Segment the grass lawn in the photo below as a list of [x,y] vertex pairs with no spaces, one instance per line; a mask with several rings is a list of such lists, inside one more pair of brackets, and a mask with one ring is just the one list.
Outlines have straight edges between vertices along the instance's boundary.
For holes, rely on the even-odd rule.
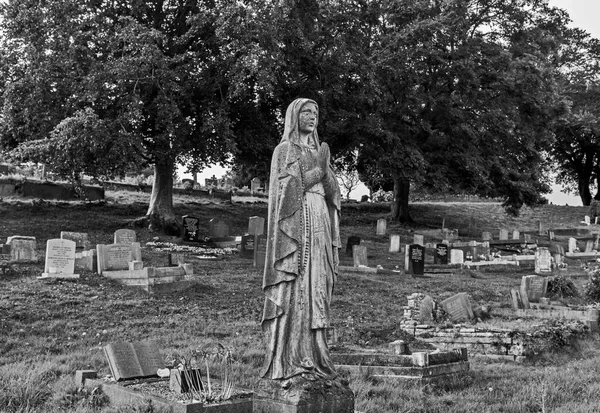
[[[263,306],[262,275],[249,261],[234,254],[215,260],[189,259],[201,281],[190,289],[179,293],[149,295],[142,291],[123,287],[94,273],[83,273],[78,281],[39,280],[45,263],[15,266],[15,273],[0,276],[0,412],[151,412],[151,407],[123,408],[112,407],[99,393],[76,388],[73,378],[76,369],[96,369],[101,376],[111,374],[101,347],[110,342],[155,339],[166,359],[195,351],[214,353],[221,345],[232,351],[235,383],[252,388],[263,360],[262,336],[259,324]],[[353,374],[349,382],[356,395],[356,410],[366,413],[403,412],[600,412],[600,346],[596,334],[522,364],[488,362],[473,358],[468,376],[438,385],[399,384]],[[341,273],[332,300],[333,324],[339,331],[343,344],[375,349],[397,339],[412,340],[399,326],[408,295],[419,291],[430,295],[438,302],[458,292],[468,292],[473,306],[489,305],[493,308],[510,308],[510,289],[518,287],[522,275],[531,273],[532,269],[516,269],[508,271],[461,271],[447,278],[414,278],[409,275]],[[106,203],[55,202],[32,205],[31,201],[8,200],[0,203],[0,236],[23,235],[36,236],[39,255],[44,256],[46,240],[59,237],[61,231],[88,232],[92,245],[112,242],[113,233],[146,212],[148,195],[109,191]],[[411,209],[415,224],[388,223],[388,233],[401,234],[403,244],[409,242],[415,232],[425,235],[426,242],[434,240],[442,225],[457,230],[462,240],[479,238],[484,230],[497,235],[500,229],[537,232],[540,221],[544,228],[577,228],[587,211],[585,207],[547,206],[524,210],[519,218],[507,217],[497,203],[417,203]],[[350,204],[343,206],[341,227],[343,243],[349,235],[359,235],[368,248],[370,265],[392,269],[403,266],[403,256],[387,252],[389,237],[375,235],[376,219],[386,217],[388,205]],[[266,203],[234,197],[234,204],[213,204],[189,197],[176,197],[177,214],[197,216],[207,229],[209,219],[216,217],[230,221],[232,234],[244,234],[250,216],[267,216]],[[167,253],[146,245],[150,241],[179,243],[179,239],[137,229],[145,266],[167,266]],[[484,323],[519,326],[523,319],[494,317]],[[579,278],[575,283],[582,293],[586,280]],[[343,266],[352,261],[341,251]]]

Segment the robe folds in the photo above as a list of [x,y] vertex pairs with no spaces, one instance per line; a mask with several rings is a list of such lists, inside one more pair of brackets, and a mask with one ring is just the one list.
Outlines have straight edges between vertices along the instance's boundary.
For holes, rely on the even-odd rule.
[[296,99],[287,110],[284,137],[274,151],[271,165],[266,256],[263,283],[265,298],[262,326],[266,341],[267,349],[262,377],[272,379],[287,379],[306,373],[325,378],[334,378],[336,375],[326,341],[326,330],[329,326],[331,297],[337,275],[338,261],[338,251],[341,246],[339,234],[340,191],[332,169],[321,171],[318,161],[319,140],[315,130],[309,140],[309,145],[301,145],[297,140],[298,114],[303,105],[311,100]]

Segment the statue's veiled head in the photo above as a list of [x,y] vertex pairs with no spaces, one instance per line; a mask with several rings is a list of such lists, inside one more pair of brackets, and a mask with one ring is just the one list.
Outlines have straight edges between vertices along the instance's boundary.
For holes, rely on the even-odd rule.
[[[286,112],[284,133],[281,141],[290,141],[296,143],[300,143],[300,121],[302,116],[306,116],[310,118],[307,122],[307,126],[311,129],[309,139],[309,143],[312,138],[314,143],[318,145],[319,142],[317,133],[318,119],[318,106],[316,102],[310,99],[300,98],[293,101],[288,107]],[[303,111],[307,113],[301,115]],[[311,116],[308,112],[312,113]]]

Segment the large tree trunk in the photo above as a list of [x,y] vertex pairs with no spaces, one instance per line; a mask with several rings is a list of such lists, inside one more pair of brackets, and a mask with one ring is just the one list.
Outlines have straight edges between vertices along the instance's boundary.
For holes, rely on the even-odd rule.
[[413,222],[413,221],[410,215],[408,206],[409,202],[410,180],[398,177],[394,177],[394,198],[392,204],[392,219],[402,222]]
[[179,235],[180,231],[178,221],[173,208],[173,181],[174,163],[171,161],[163,161],[155,164],[154,169],[154,181],[148,210],[146,216],[147,221],[150,229],[163,232],[169,235]]
[[595,152],[586,151],[586,155],[584,164],[581,170],[578,174],[578,191],[581,199],[584,206],[589,206],[591,202],[592,198],[590,189],[591,177],[594,167]]

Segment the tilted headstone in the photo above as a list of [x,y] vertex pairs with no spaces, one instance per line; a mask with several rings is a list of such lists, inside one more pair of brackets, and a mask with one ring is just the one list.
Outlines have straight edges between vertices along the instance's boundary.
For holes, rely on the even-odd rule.
[[241,240],[240,249],[240,258],[252,259],[254,258],[254,254],[255,240],[256,236],[248,234],[242,236]]
[[434,258],[434,263],[437,264],[448,264],[448,251],[449,249],[447,244],[440,243],[442,244],[436,244],[436,248]]
[[84,249],[86,250],[90,248],[90,244],[89,237],[88,233],[75,232],[65,231],[61,231],[60,236],[61,239],[65,239],[73,241],[76,243],[76,248],[80,249]]
[[141,261],[141,248],[139,243],[135,242],[130,244],[97,244],[97,260],[98,272],[101,276],[104,271],[108,271],[129,270],[129,263],[133,261]]
[[76,247],[76,242],[66,239],[49,239],[47,242],[45,262],[45,268],[42,277],[78,278],[78,274],[74,274]]
[[414,234],[413,239],[413,244],[417,244],[422,246],[426,245],[424,243],[424,236],[419,234]]
[[410,265],[412,269],[412,273],[415,274],[420,275],[424,274],[424,269],[425,249],[422,245],[414,244],[409,246]]
[[463,264],[464,262],[464,253],[462,250],[458,249],[451,249],[450,252],[450,264]]
[[367,251],[367,250],[366,246],[360,245],[357,245],[353,246],[353,261],[354,267],[361,267],[368,266]]
[[130,244],[137,241],[136,236],[136,234],[134,230],[126,229],[118,229],[114,234],[114,244]]
[[464,320],[468,320],[474,318],[474,316],[469,300],[467,293],[459,293],[447,299],[442,301],[440,304],[443,309],[453,320],[457,321]]
[[387,230],[387,223],[386,219],[378,219],[377,224],[376,231],[376,235],[385,235]]
[[575,252],[577,249],[577,240],[574,238],[569,238],[568,243],[568,252],[571,253]]
[[528,302],[532,302],[536,303],[539,302],[539,299],[546,296],[547,290],[548,279],[546,277],[534,275],[529,275],[527,276],[523,276],[521,282],[521,295],[525,291]]
[[156,342],[152,341],[146,341],[144,342],[126,342],[110,343],[104,347],[104,352],[108,362],[113,378],[117,381],[129,379],[140,378],[157,377],[157,371],[165,367],[164,356],[161,356]]
[[38,257],[37,253],[37,249],[36,238],[31,236],[17,236],[9,236],[5,244],[10,246],[11,261],[16,262],[37,262]]
[[482,236],[483,241],[489,241],[493,240],[493,237],[491,232],[484,232],[483,231]]
[[390,234],[390,243],[389,252],[392,253],[396,253],[400,251],[400,235],[396,234],[392,234],[391,236]]
[[188,215],[182,217],[183,224],[181,237],[184,241],[195,242],[200,241],[200,219],[196,217]]
[[509,239],[508,230],[504,229],[501,229],[499,235],[499,240],[507,240]]
[[520,238],[520,231],[516,230],[514,230],[513,233],[513,240],[519,240]]
[[254,256],[253,265],[261,270],[264,269],[266,258],[267,237],[263,234],[264,235],[259,235],[255,237],[254,250]]
[[526,296],[524,301],[520,290],[515,289],[511,289],[511,294],[512,306],[513,310],[525,309],[529,309],[529,303],[526,299]]
[[217,239],[229,237],[229,232],[230,228],[228,224],[224,221],[216,218],[214,218],[209,221],[209,236],[212,240]]
[[592,252],[594,249],[594,241],[592,240],[588,240],[587,242],[586,240],[585,252]]
[[261,235],[265,233],[264,228],[265,224],[265,220],[263,217],[253,216],[249,218],[248,229],[247,233],[251,235]]
[[535,253],[535,273],[547,273],[552,271],[552,256],[549,249],[545,247],[538,247]]
[[361,239],[359,236],[349,236],[347,242],[346,251],[346,255],[348,256],[352,256],[353,254],[353,246],[356,245],[360,245]]

